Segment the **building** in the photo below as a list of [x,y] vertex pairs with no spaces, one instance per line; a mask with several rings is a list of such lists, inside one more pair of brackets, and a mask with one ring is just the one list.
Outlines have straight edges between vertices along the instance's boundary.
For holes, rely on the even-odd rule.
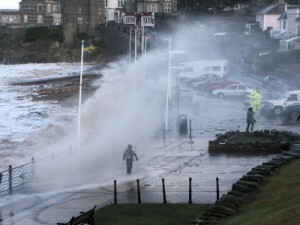
[[0,16],[1,26],[10,26],[8,27],[20,26],[21,22],[21,17],[18,10],[0,10]]
[[53,26],[60,25],[62,22],[61,5],[61,1],[59,0],[22,0],[19,4],[19,12],[21,17],[21,21],[24,26],[42,26],[46,25],[49,26]]
[[64,18],[64,33],[65,41],[68,45],[74,43],[74,39],[76,34],[83,33],[91,36],[95,36],[97,31],[97,27],[102,24],[105,24],[106,20],[106,16],[107,12],[105,10],[105,4],[108,4],[107,1],[99,0],[64,0],[63,5],[64,10],[63,14]]
[[273,30],[279,30],[279,26],[278,19],[283,13],[285,10],[286,3],[281,2],[281,3],[274,4],[262,9],[255,14],[256,18],[256,22],[259,23],[259,26],[261,30],[270,32]]
[[126,5],[126,11],[129,12],[135,12],[139,13],[144,12],[150,12],[159,13],[170,14],[176,12],[177,12],[177,0],[155,0],[157,1],[149,0],[127,0]]

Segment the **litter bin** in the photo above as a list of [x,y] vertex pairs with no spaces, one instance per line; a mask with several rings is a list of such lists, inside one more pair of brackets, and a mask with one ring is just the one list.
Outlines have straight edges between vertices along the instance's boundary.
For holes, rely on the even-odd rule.
[[179,118],[179,133],[180,135],[184,135],[187,134],[188,128],[187,120],[187,116],[185,115],[180,115]]

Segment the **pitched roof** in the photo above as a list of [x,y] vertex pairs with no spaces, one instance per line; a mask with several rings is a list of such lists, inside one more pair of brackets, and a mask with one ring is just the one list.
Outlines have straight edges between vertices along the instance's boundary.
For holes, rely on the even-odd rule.
[[287,13],[285,12],[283,12],[277,20],[287,20]]
[[256,13],[256,15],[263,14],[282,14],[284,12],[286,3],[277,3],[279,4],[274,4],[262,9]]

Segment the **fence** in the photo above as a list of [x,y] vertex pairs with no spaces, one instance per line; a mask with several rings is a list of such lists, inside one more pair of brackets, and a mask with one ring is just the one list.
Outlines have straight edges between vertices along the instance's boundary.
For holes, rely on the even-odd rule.
[[[121,196],[122,202],[120,203],[139,203],[137,204],[146,203],[161,203],[165,204],[170,203],[175,203],[168,198],[172,195],[181,203],[185,203],[192,204],[196,198],[199,203],[199,196],[203,197],[203,193],[207,193],[204,195],[214,195],[214,198],[209,202],[214,202],[220,199],[220,193],[226,191],[220,191],[219,184],[219,179],[217,176],[215,185],[216,185],[214,190],[193,190],[197,185],[197,184],[193,186],[192,182],[192,178],[189,178],[188,185],[182,185],[185,189],[179,188],[181,189],[176,191],[169,188],[173,185],[166,185],[165,179],[163,177],[161,180],[160,190],[155,189],[155,190],[150,191],[142,185],[139,179],[136,180],[136,187],[129,190],[132,192],[130,198],[126,197],[123,195]],[[113,192],[114,198],[114,204],[120,204],[118,194],[118,189],[117,180],[114,180],[114,188]],[[134,200],[128,202],[129,199]],[[202,195],[198,193],[201,191]],[[197,194],[194,196],[193,194]]]
[[[190,177],[186,182],[181,180],[180,183],[175,183],[176,181],[168,179],[169,183],[166,182],[165,178],[162,178],[160,184],[158,179],[149,181],[150,183],[144,180],[141,182],[138,178],[136,181],[136,186],[129,189],[128,193],[131,192],[128,197],[122,191],[118,194],[117,180],[114,180],[114,188],[113,192],[114,198],[114,203],[116,204],[120,201],[124,203],[142,203],[142,199],[144,203],[174,203],[172,196],[178,202],[192,204],[194,201],[199,202],[200,198],[204,203],[213,202],[220,198],[220,193],[225,193],[227,190],[220,190],[219,186],[219,178],[217,177],[213,185],[213,178],[210,178],[210,185],[204,184],[199,189],[200,183],[192,183],[193,179]],[[12,195],[13,190],[32,181],[34,177],[34,167],[35,161],[33,157],[31,162],[14,168],[10,165],[8,170],[0,173],[0,192],[7,192]],[[102,193],[106,195],[110,193]],[[206,190],[202,188],[205,186]]]
[[13,189],[25,184],[31,181],[33,177],[33,169],[34,159],[33,157],[31,162],[14,168],[12,168],[12,165],[9,165],[9,169],[0,173],[0,192],[10,191],[8,192],[12,194]]
[[[0,172],[0,193],[9,192],[7,193],[12,194],[13,189],[15,189],[32,181],[34,177],[34,166],[37,161],[33,158],[32,157],[31,162],[13,168],[10,164],[8,170]],[[39,160],[40,161],[46,160],[54,157],[53,153],[52,155]],[[71,146],[68,150],[68,152],[72,151],[72,150]],[[61,154],[67,152],[66,150],[58,154]]]

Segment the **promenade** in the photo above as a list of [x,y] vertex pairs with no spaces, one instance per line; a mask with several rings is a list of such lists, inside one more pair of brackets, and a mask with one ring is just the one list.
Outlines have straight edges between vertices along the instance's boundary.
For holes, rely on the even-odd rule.
[[99,208],[105,205],[114,203],[114,189],[113,182],[117,179],[117,193],[118,203],[137,203],[136,184],[136,179],[140,179],[141,193],[141,199],[142,203],[163,203],[161,178],[165,178],[167,203],[188,203],[188,198],[189,178],[192,178],[193,196],[193,203],[213,203],[216,199],[216,178],[219,177],[220,189],[220,195],[230,190],[233,183],[253,167],[271,159],[272,155],[257,156],[215,155],[210,155],[207,150],[209,137],[205,137],[192,140],[185,138],[163,141],[159,141],[151,146],[144,147],[146,152],[152,151],[150,158],[140,150],[138,152],[140,160],[135,162],[132,175],[125,174],[125,164],[118,170],[122,177],[115,178],[113,173],[110,179],[103,180],[103,174],[95,174],[94,178],[90,180],[79,180],[64,188],[52,187],[51,183],[55,181],[50,179],[46,182],[36,181],[27,184],[19,190],[14,191],[13,195],[1,197],[0,215],[2,220],[0,224],[5,225],[35,225],[39,224],[52,225],[58,222],[68,222],[72,216],[79,215],[79,212],[89,210],[95,205]]

